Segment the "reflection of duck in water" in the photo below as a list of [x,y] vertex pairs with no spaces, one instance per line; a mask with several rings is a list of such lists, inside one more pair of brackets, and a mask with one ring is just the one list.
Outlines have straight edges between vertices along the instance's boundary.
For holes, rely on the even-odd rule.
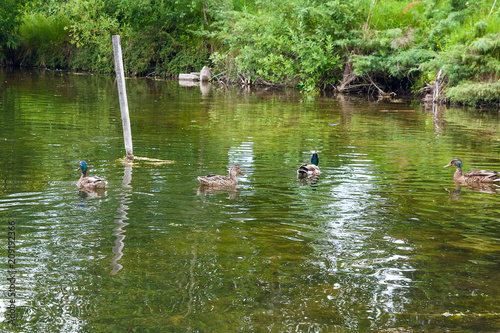
[[106,189],[104,188],[89,188],[82,187],[79,191],[79,197],[83,199],[101,197],[106,196]]
[[311,160],[311,164],[305,164],[301,165],[297,171],[297,176],[300,180],[301,179],[309,177],[315,177],[322,173],[321,172],[318,166],[319,162],[319,158],[317,153],[313,153]]
[[222,194],[227,194],[229,199],[235,199],[240,196],[239,189],[240,188],[232,187],[213,187],[203,186],[203,185],[199,187],[197,191],[197,195],[202,196],[208,196],[206,197]]
[[456,170],[454,174],[454,181],[460,182],[475,183],[495,183],[500,185],[500,175],[498,172],[494,171],[477,170],[466,172],[468,173],[463,174],[462,166],[462,162],[459,158],[455,158],[450,161],[450,163],[444,167],[455,166]]
[[450,199],[455,200],[459,200],[461,196],[462,192],[462,188],[475,192],[483,193],[494,194],[498,193],[500,189],[500,184],[486,183],[465,183],[455,182],[455,189],[451,190],[444,188],[450,195]]
[[312,176],[310,177],[302,178],[298,178],[297,180],[300,186],[304,186],[309,185],[313,187],[313,188],[317,186],[318,180],[319,179],[318,176]]
[[77,185],[79,188],[96,189],[102,189],[106,187],[107,183],[107,182],[99,177],[95,176],[89,177],[87,175],[88,168],[86,163],[85,161],[81,161],[79,166],[79,170],[80,170],[82,174],[79,180],[78,181]]
[[243,175],[239,166],[237,165],[232,165],[229,172],[229,177],[220,175],[209,175],[201,177],[196,177],[199,181],[201,186],[218,187],[227,187],[236,186],[238,182],[236,175],[238,174]]

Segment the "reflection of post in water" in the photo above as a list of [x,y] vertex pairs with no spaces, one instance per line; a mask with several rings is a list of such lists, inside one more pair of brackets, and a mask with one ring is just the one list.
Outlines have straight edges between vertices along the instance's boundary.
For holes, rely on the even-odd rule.
[[194,300],[193,292],[194,290],[195,285],[194,270],[196,266],[197,254],[196,249],[196,245],[193,245],[193,249],[192,253],[193,257],[191,261],[190,262],[189,274],[190,278],[189,277],[188,296],[187,311],[183,317],[187,317],[192,311],[192,304]]
[[444,127],[446,124],[444,118],[444,107],[438,107],[438,105],[433,103],[432,108],[433,123],[434,125],[436,134],[438,134],[443,133],[444,129]]
[[118,214],[116,216],[115,223],[119,225],[113,229],[113,236],[116,236],[115,245],[112,250],[115,255],[111,262],[112,267],[113,265],[113,270],[111,271],[111,275],[114,275],[120,271],[123,267],[123,266],[117,262],[120,260],[123,255],[124,242],[123,241],[125,237],[123,228],[129,224],[123,221],[128,220],[127,211],[129,208],[127,204],[130,203],[129,197],[132,195],[131,190],[132,188],[130,184],[132,177],[132,163],[125,163],[124,176],[123,175],[121,198],[120,200],[119,198],[120,206],[117,210]]

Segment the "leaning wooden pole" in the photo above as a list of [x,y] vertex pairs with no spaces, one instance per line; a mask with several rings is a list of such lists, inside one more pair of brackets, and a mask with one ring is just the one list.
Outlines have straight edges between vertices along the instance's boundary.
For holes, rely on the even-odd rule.
[[118,89],[121,114],[123,129],[125,148],[126,152],[126,156],[128,160],[134,160],[131,130],[127,98],[125,82],[123,63],[120,39],[120,35],[113,35],[112,39],[114,54],[115,69]]

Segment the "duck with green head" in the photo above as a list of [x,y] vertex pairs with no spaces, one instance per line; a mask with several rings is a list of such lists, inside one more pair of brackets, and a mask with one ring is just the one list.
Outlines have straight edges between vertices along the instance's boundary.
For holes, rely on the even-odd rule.
[[487,183],[491,183],[500,184],[500,176],[499,172],[494,171],[476,170],[470,171],[464,174],[463,171],[463,165],[462,160],[458,158],[453,158],[448,165],[444,166],[445,168],[451,166],[455,166],[456,170],[454,174],[454,181],[461,182]]
[[78,181],[77,186],[80,188],[105,188],[107,184],[107,182],[101,178],[96,176],[88,177],[87,175],[88,167],[86,162],[85,161],[81,161],[79,165],[79,169],[82,173],[80,178]]
[[300,178],[314,177],[320,174],[321,174],[321,172],[318,166],[319,162],[319,158],[317,153],[314,153],[311,158],[311,164],[305,164],[301,165],[297,171],[297,177]]

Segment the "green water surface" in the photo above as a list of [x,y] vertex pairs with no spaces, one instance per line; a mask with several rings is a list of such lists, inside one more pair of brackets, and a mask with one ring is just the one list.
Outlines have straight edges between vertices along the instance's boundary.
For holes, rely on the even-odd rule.
[[[453,184],[453,170],[443,168],[454,156],[463,159],[465,169],[500,169],[500,113],[461,109],[425,110],[420,104],[380,103],[351,98],[307,97],[295,92],[261,92],[215,87],[182,87],[176,82],[130,79],[127,84],[135,156],[174,161],[170,164],[138,162],[128,166],[119,160],[125,156],[117,90],[113,77],[57,72],[19,71],[0,70],[0,279],[0,332],[496,332],[500,330],[500,192],[491,187],[462,188]],[[232,164],[240,164],[243,174],[236,189],[208,191],[200,189],[196,176],[215,173],[226,174]],[[90,174],[105,178],[109,185],[104,193],[78,192],[78,161],[86,159]],[[313,151],[319,154],[322,173],[317,182],[297,182],[296,171],[300,164],[309,161]],[[9,226],[14,226],[15,248],[8,244]],[[14,326],[9,319],[11,300],[16,304]],[[16,258],[13,267],[8,264],[9,247]],[[10,280],[14,268],[15,284]]]

